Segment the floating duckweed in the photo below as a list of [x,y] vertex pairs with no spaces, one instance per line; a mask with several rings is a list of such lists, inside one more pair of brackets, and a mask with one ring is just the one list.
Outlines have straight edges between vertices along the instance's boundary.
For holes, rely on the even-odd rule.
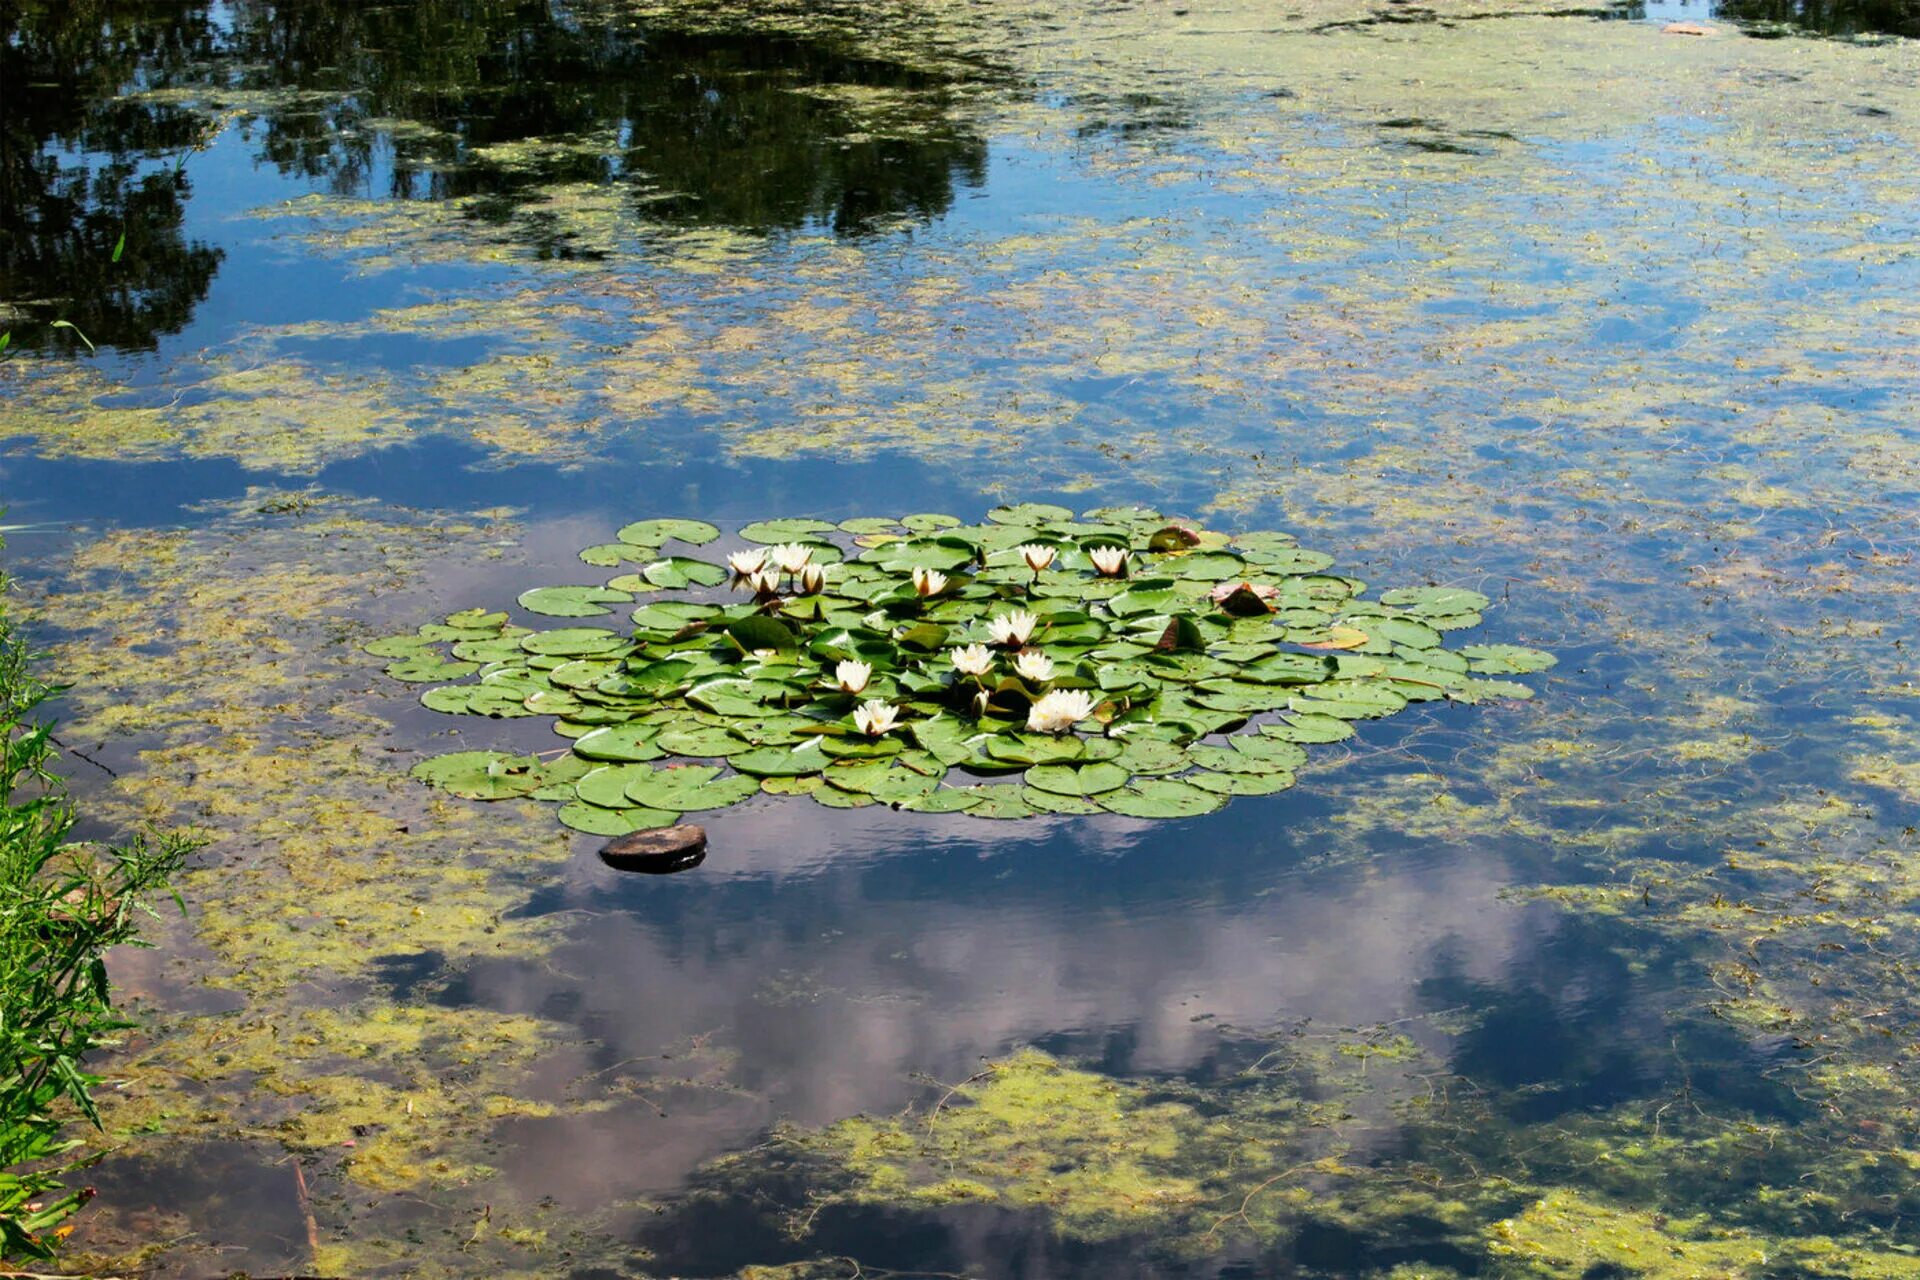
[[[1443,649],[1441,632],[1477,623],[1488,599],[1464,588],[1420,586],[1363,599],[1364,583],[1325,573],[1332,560],[1273,532],[1228,537],[1142,510],[1087,512],[1029,503],[995,508],[979,526],[937,517],[757,521],[740,532],[751,545],[720,564],[660,551],[665,541],[711,542],[719,531],[699,520],[642,520],[619,530],[621,545],[643,549],[641,569],[607,584],[532,588],[518,598],[526,611],[573,619],[649,596],[631,615],[632,631],[582,625],[530,632],[476,609],[367,646],[397,680],[478,679],[429,689],[421,700],[434,711],[503,717],[551,713],[575,740],[564,768],[499,752],[465,751],[420,763],[414,776],[465,798],[559,800],[565,824],[594,834],[625,833],[681,813],[726,807],[759,793],[806,794],[832,808],[874,804],[990,818],[1104,811],[1139,818],[1185,818],[1289,787],[1308,756],[1301,744],[1335,741],[1351,732],[1347,722],[1388,716],[1417,701],[1531,697],[1526,685],[1479,677],[1547,670],[1552,655],[1507,644]],[[979,787],[963,777],[1019,772],[1023,786]]]

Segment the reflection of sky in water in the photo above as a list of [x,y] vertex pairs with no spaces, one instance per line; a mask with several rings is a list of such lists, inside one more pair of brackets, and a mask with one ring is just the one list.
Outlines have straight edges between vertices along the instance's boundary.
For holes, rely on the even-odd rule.
[[531,1189],[601,1179],[573,1191],[585,1201],[636,1175],[648,1186],[676,1183],[689,1140],[713,1154],[780,1116],[815,1125],[855,1112],[892,1110],[913,1095],[912,1073],[957,1080],[977,1069],[979,1058],[1054,1035],[1108,1048],[1109,1065],[1126,1072],[1192,1072],[1216,1052],[1221,1024],[1261,1029],[1306,1017],[1335,1025],[1389,1021],[1433,1011],[1419,993],[1442,955],[1468,979],[1497,984],[1530,948],[1526,911],[1494,900],[1503,878],[1480,858],[1449,852],[1336,872],[1281,871],[1295,854],[1273,810],[1237,805],[1211,821],[1156,826],[1115,819],[1025,823],[981,837],[978,823],[856,811],[828,826],[799,804],[762,804],[712,820],[708,863],[673,882],[621,877],[586,858],[542,906],[587,913],[546,964],[478,966],[457,980],[451,997],[574,1022],[596,1045],[583,1070],[604,1068],[704,1034],[741,1053],[736,1081],[756,1099],[716,1134],[699,1106],[686,1122],[635,1110],[617,1127],[599,1117],[518,1123],[510,1135],[532,1158],[513,1173]]

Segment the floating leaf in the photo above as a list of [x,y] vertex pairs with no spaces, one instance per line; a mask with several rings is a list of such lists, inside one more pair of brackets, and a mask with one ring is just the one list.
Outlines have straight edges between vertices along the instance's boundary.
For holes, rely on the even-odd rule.
[[1074,816],[1083,816],[1105,812],[1097,802],[1082,796],[1063,794],[1037,789],[1029,786],[1021,789],[1020,798],[1030,808],[1041,813]]
[[570,657],[609,652],[626,646],[629,641],[614,632],[599,628],[564,628],[555,630],[534,632],[520,638],[520,647],[528,653],[544,655]]
[[900,807],[908,811],[934,813],[952,813],[965,811],[979,804],[982,798],[979,788],[965,788],[941,787],[936,790],[903,802]]
[[1127,769],[1114,762],[1096,762],[1080,765],[1052,764],[1037,765],[1028,769],[1023,777],[1027,785],[1042,791],[1071,796],[1089,796],[1113,790],[1126,784],[1132,776]]
[[692,558],[674,556],[646,564],[640,571],[640,577],[654,586],[664,589],[681,589],[692,585],[715,586],[726,581],[730,575],[724,567]]
[[656,547],[669,540],[677,540],[690,545],[703,545],[719,537],[719,529],[702,521],[666,518],[639,521],[621,528],[616,535],[620,541],[643,547]]
[[696,758],[718,758],[748,751],[751,745],[728,729],[717,725],[690,725],[683,728],[670,729],[660,734],[654,741],[662,751],[680,756]]
[[411,682],[425,682],[451,680],[470,674],[479,669],[479,663],[445,660],[430,651],[389,664],[385,669],[386,674],[395,679]]
[[531,756],[519,756],[496,751],[477,750],[452,753],[421,761],[412,768],[411,775],[460,798],[493,801],[526,796],[543,784],[538,760]]
[[1209,792],[1225,796],[1251,796],[1270,795],[1294,786],[1296,781],[1295,774],[1285,770],[1277,770],[1259,774],[1241,773],[1197,772],[1183,776],[1178,781]]
[[1475,613],[1484,610],[1490,602],[1487,597],[1477,592],[1460,588],[1423,587],[1390,590],[1382,593],[1380,600],[1382,604],[1398,607],[1423,617]]
[[522,593],[517,600],[520,606],[528,611],[548,616],[565,617],[581,617],[601,615],[611,612],[605,605],[631,602],[633,597],[629,593],[595,585],[534,588]]
[[832,760],[821,750],[818,738],[807,741],[799,747],[771,746],[743,752],[728,756],[728,764],[741,773],[765,778],[799,776],[820,771]]
[[673,825],[678,819],[679,814],[640,807],[608,808],[576,801],[565,805],[559,810],[560,821],[572,829],[597,836],[614,837],[644,830]]
[[988,784],[972,788],[977,799],[965,811],[969,816],[997,820],[1015,820],[1032,816],[1037,811],[1024,798],[1026,788],[1008,784]]
[[[631,636],[607,627],[511,628],[504,612],[469,609],[367,646],[401,677],[435,682],[421,700],[434,710],[481,716],[547,715],[575,748],[550,766],[500,765],[498,778],[462,779],[477,795],[532,795],[569,804],[569,825],[609,832],[758,794],[811,794],[824,805],[858,807],[878,800],[920,812],[966,812],[1001,818],[1100,811],[1165,818],[1205,813],[1234,795],[1269,794],[1291,784],[1309,745],[1351,737],[1351,720],[1390,715],[1412,700],[1526,697],[1526,686],[1486,677],[1545,670],[1552,655],[1505,644],[1446,649],[1442,632],[1478,622],[1486,598],[1460,588],[1416,587],[1365,600],[1362,582],[1324,572],[1332,560],[1277,532],[1229,537],[1137,509],[1104,509],[1076,519],[1063,507],[1018,503],[971,527],[945,516],[757,521],[742,531],[747,540],[805,545],[816,565],[841,561],[850,538],[858,555],[805,585],[792,573],[754,600],[651,599],[633,609]],[[692,592],[722,585],[729,571],[702,560],[657,551],[676,538],[703,544],[718,532],[700,521],[639,521],[584,555],[590,563],[641,565],[607,585],[537,586],[522,597],[523,608],[564,617],[595,616],[643,592]],[[1083,690],[1096,706],[1093,719],[1058,735],[1025,732],[1029,707],[1046,690]],[[1019,608],[1036,616],[1025,647],[1044,650],[1052,672],[1016,675],[1008,639],[987,625]],[[868,699],[892,705],[899,720],[884,734],[859,732],[851,711]],[[1096,545],[1129,550],[1132,578],[1100,577],[1086,551]],[[1016,785],[943,786],[950,768],[1028,775]],[[956,647],[992,640],[982,673],[965,674],[950,659]],[[1057,548],[1052,566],[1036,576],[1017,549],[1034,541]],[[651,766],[667,758],[729,760],[736,768]],[[859,695],[842,692],[839,663],[858,663]]]
[[1354,737],[1354,731],[1350,723],[1343,719],[1318,714],[1302,713],[1289,716],[1278,722],[1261,726],[1260,732],[1269,736],[1298,743],[1331,743]]
[[572,749],[574,754],[586,760],[619,762],[642,762],[659,758],[665,753],[654,741],[661,727],[653,724],[627,723],[597,729],[575,740]]
[[1138,818],[1182,818],[1198,816],[1217,810],[1224,802],[1224,797],[1176,780],[1144,779],[1123,788],[1103,793],[1096,802],[1111,812]]
[[758,793],[760,785],[756,779],[743,775],[720,776],[717,767],[696,765],[652,770],[646,776],[637,778],[628,784],[625,794],[632,803],[645,807],[683,813],[727,807]]
[[1473,672],[1492,675],[1533,673],[1547,670],[1556,665],[1558,660],[1552,655],[1538,650],[1512,645],[1466,645],[1458,652],[1467,659]]

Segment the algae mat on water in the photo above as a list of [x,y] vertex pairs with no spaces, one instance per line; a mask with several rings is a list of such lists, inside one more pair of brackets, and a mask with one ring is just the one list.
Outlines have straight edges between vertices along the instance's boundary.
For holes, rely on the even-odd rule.
[[1310,745],[1350,737],[1350,721],[1386,717],[1417,701],[1528,698],[1529,687],[1500,677],[1548,669],[1553,656],[1513,645],[1443,646],[1444,632],[1479,624],[1487,597],[1455,586],[1403,587],[1367,600],[1364,582],[1328,573],[1334,559],[1273,531],[1227,536],[1134,507],[1073,511],[1031,503],[997,507],[977,526],[943,514],[845,520],[779,519],[748,524],[726,565],[662,551],[670,540],[698,547],[720,538],[717,527],[691,519],[642,519],[580,557],[599,567],[636,566],[605,583],[532,588],[519,605],[546,617],[598,617],[637,600],[630,633],[599,626],[519,627],[502,611],[468,610],[369,646],[396,679],[438,683],[421,697],[435,711],[496,717],[551,715],[574,746],[553,759],[477,749],[439,756],[415,766],[416,777],[469,800],[560,800],[562,822],[589,833],[615,836],[767,794],[807,794],[831,808],[885,803],[909,810],[1000,818],[1108,812],[1136,818],[1186,818],[1214,811],[1235,795],[1267,795],[1290,787]]

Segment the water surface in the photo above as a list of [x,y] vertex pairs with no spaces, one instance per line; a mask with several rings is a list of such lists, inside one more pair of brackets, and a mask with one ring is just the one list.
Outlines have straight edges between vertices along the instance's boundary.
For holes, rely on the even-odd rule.
[[[1560,8],[1222,4],[1034,9],[1011,1],[808,7],[421,2],[374,5],[88,4],[0,9],[0,288],[13,341],[0,363],[8,551],[69,694],[63,736],[91,832],[191,823],[212,839],[181,887],[190,911],[115,965],[145,1028],[103,1066],[107,1138],[75,1259],[148,1274],[524,1275],[1912,1275],[1914,1101],[1915,547],[1920,55],[1900,6]],[[1232,529],[1291,529],[1371,584],[1459,583],[1496,600],[1473,639],[1551,648],[1562,661],[1527,705],[1417,708],[1318,753],[1296,789],[1189,822],[933,817],[767,796],[713,817],[707,861],[671,878],[615,874],[541,808],[452,802],[405,777],[415,759],[461,746],[553,745],[542,722],[456,722],[423,711],[359,644],[542,583],[591,580],[575,554],[631,519],[952,513],[969,521],[1002,500],[1151,505]]]

